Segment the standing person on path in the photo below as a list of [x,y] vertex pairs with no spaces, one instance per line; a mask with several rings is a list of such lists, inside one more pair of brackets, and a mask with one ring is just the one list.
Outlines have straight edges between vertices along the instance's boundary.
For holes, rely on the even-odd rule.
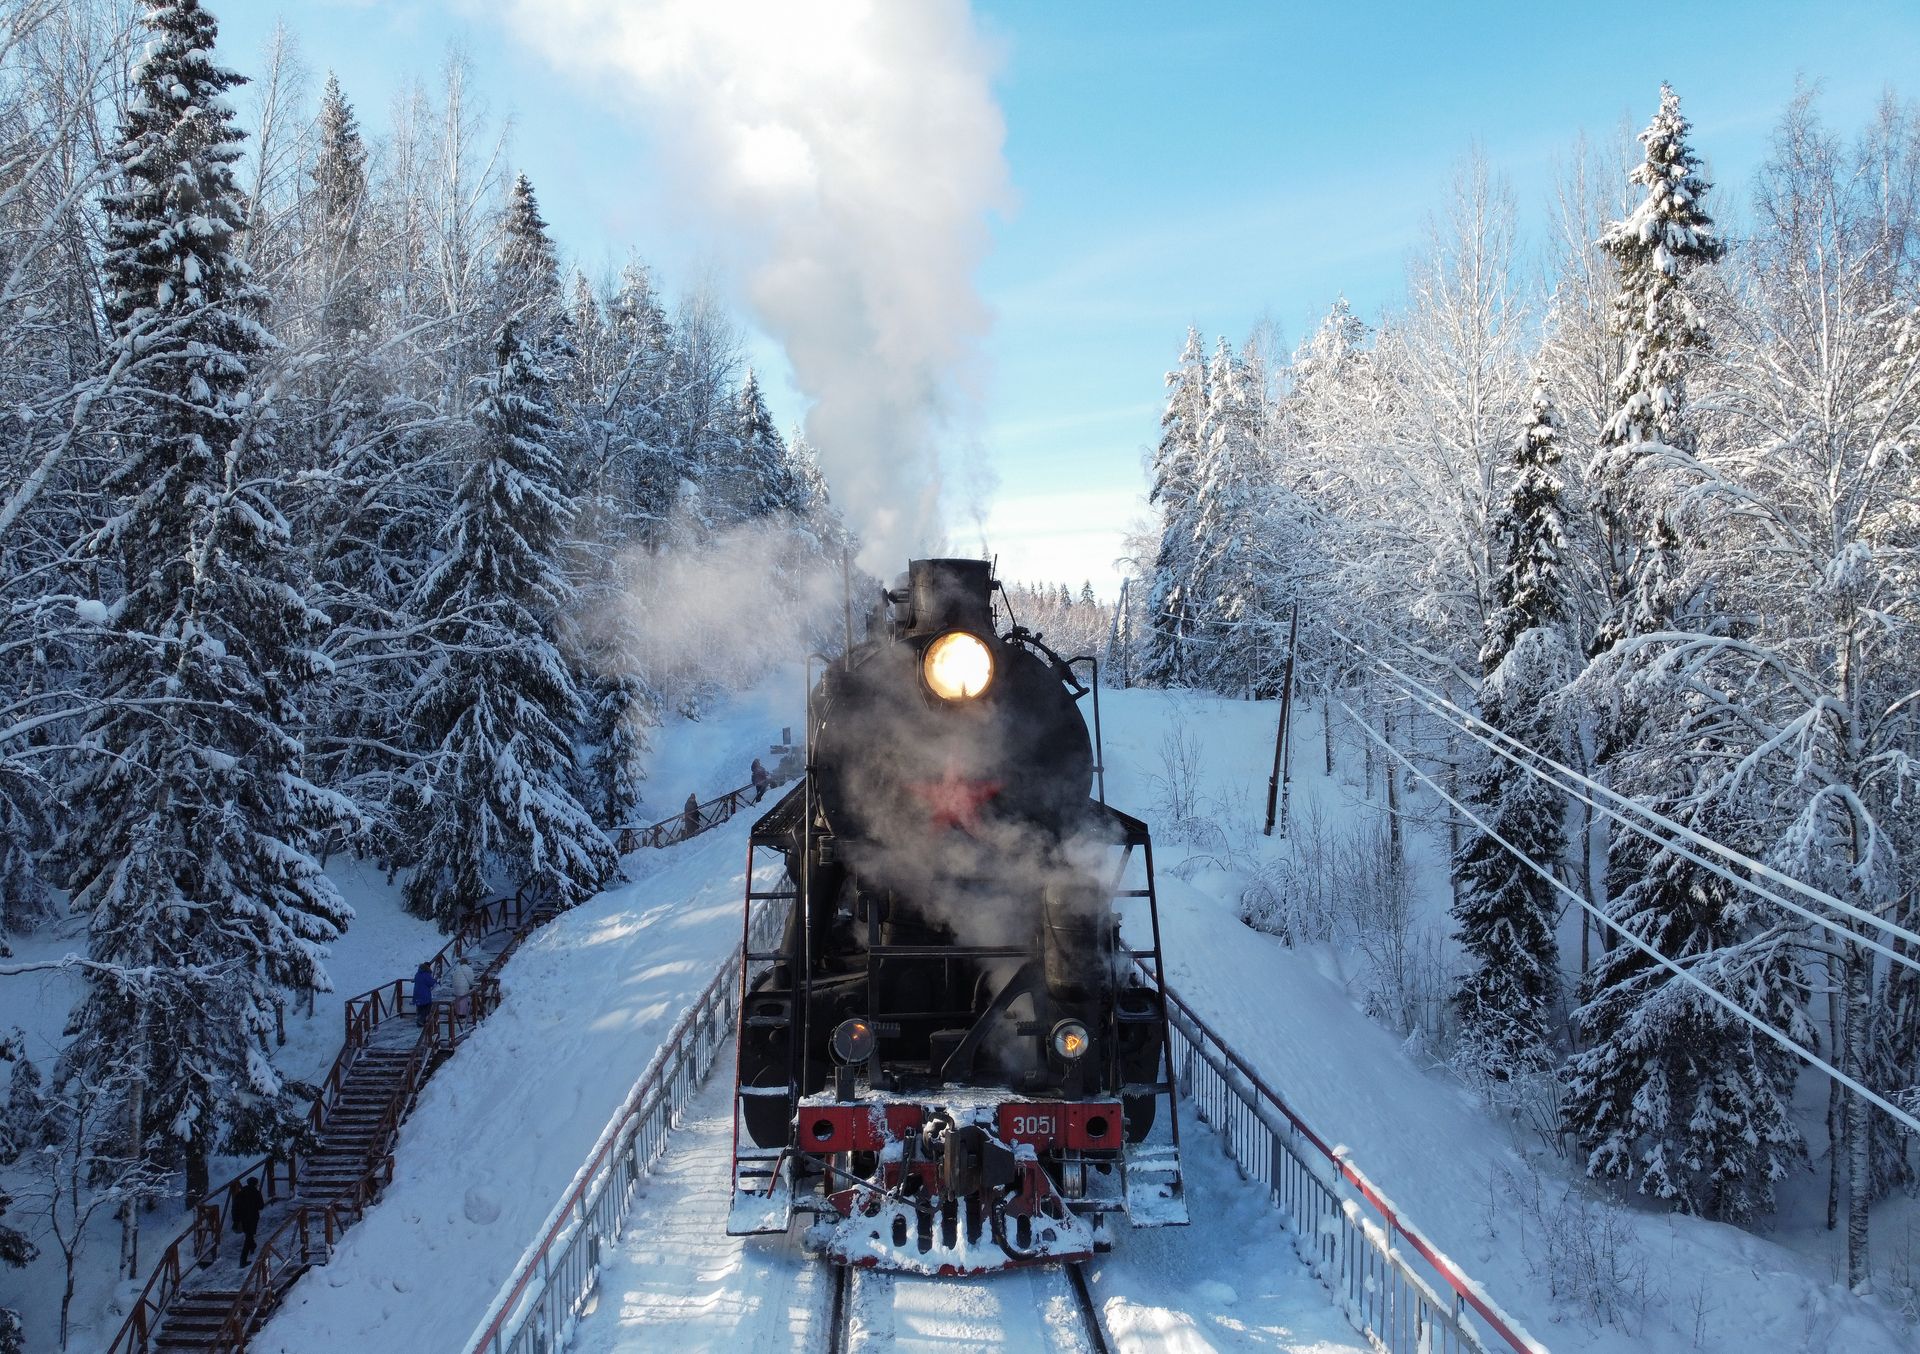
[[683,812],[683,822],[684,826],[683,839],[696,834],[699,829],[700,813],[696,794],[690,793],[686,801]]
[[760,803],[771,783],[771,776],[760,760],[756,757],[751,764],[751,783],[755,791],[755,803]]
[[462,957],[456,964],[450,977],[450,988],[453,998],[453,1013],[456,1027],[469,1018],[471,1007],[471,995],[474,979],[472,971],[466,960]]
[[423,961],[413,977],[413,1000],[416,1007],[417,1023],[422,1030],[426,1027],[433,1000],[433,994],[436,982],[429,963]]
[[255,1246],[256,1234],[265,1203],[260,1187],[254,1178],[248,1177],[233,1192],[231,1203],[234,1230],[242,1234],[244,1239],[240,1261],[243,1266],[249,1263]]

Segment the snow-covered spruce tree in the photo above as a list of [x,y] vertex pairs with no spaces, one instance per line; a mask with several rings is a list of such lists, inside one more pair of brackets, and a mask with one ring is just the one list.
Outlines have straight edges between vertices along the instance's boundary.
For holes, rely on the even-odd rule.
[[[1629,214],[1606,230],[1599,244],[1615,263],[1619,288],[1614,301],[1614,327],[1626,342],[1611,414],[1600,431],[1600,452],[1588,476],[1595,486],[1600,531],[1609,543],[1607,559],[1627,559],[1627,574],[1603,580],[1616,605],[1634,586],[1630,576],[1666,503],[1659,485],[1659,468],[1669,453],[1691,454],[1696,440],[1685,418],[1687,372],[1708,342],[1708,332],[1690,282],[1699,269],[1722,258],[1725,249],[1703,204],[1711,185],[1701,176],[1677,95],[1663,84],[1660,109],[1640,138],[1646,157],[1629,175],[1645,194]],[[1600,648],[1624,632],[1620,617],[1601,627]]]
[[573,732],[581,719],[581,701],[557,636],[573,594],[559,562],[573,510],[559,482],[560,466],[549,444],[557,428],[550,380],[511,322],[501,329],[494,372],[482,379],[473,408],[473,459],[444,533],[444,556],[425,582],[422,611],[436,619],[440,652],[415,702],[414,716],[431,749],[420,811],[425,821],[424,850],[404,893],[408,909],[451,928],[467,909],[486,900],[496,871],[540,887],[565,906],[592,894],[615,865],[612,847],[574,796]]
[[521,172],[510,187],[502,227],[502,238],[494,270],[499,322],[519,321],[525,337],[546,337],[545,328],[560,316],[562,297],[558,257],[528,177]]
[[604,405],[610,440],[610,491],[622,504],[625,539],[653,551],[663,547],[686,467],[672,437],[669,410],[675,340],[669,320],[659,302],[647,267],[636,261],[626,267],[608,309],[610,355]]
[[[42,1094],[36,1069],[22,1056],[22,1036],[18,1030],[0,1038],[0,1063],[13,1065],[7,1099],[0,1107],[0,1167],[11,1167],[25,1150],[38,1145],[36,1129],[42,1112]],[[38,1254],[38,1248],[18,1229],[0,1221],[0,1263],[15,1269],[26,1267]],[[24,1330],[17,1310],[0,1306],[0,1354],[25,1354]],[[4,1217],[14,1200],[0,1187],[0,1219]]]
[[[1564,761],[1571,738],[1558,694],[1574,674],[1564,502],[1552,406],[1543,389],[1535,387],[1532,416],[1518,441],[1514,459],[1517,478],[1495,532],[1500,563],[1480,657],[1484,675],[1480,703],[1485,722],[1546,757]],[[1464,1054],[1481,1069],[1502,1077],[1543,1069],[1553,1062],[1553,1011],[1558,996],[1557,893],[1488,832],[1472,831],[1455,858],[1457,936],[1471,966],[1452,995]],[[1494,832],[1533,862],[1555,869],[1566,851],[1565,804],[1557,791],[1503,758],[1489,756],[1482,765],[1474,797]]]
[[97,634],[98,705],[87,720],[67,797],[73,824],[57,851],[75,909],[89,917],[89,953],[99,963],[74,1014],[65,1075],[87,1076],[96,1063],[132,1064],[138,1089],[125,1108],[125,1134],[148,1155],[185,1163],[189,1198],[202,1195],[222,1127],[248,1126],[249,1150],[293,1123],[293,1104],[266,1050],[284,994],[327,987],[320,959],[351,914],[307,851],[319,833],[341,821],[347,806],[303,778],[295,688],[320,666],[314,647],[328,619],[309,605],[286,523],[260,487],[269,412],[249,387],[255,365],[274,343],[261,321],[264,300],[233,250],[241,213],[230,170],[241,140],[222,96],[241,79],[213,63],[216,23],[194,0],[149,0],[151,46],[138,67],[120,143],[121,182],[106,199],[108,316],[120,381],[114,433],[124,459],[105,486],[119,506],[89,545],[118,585]]
[[337,81],[329,76],[318,113],[293,290],[277,311],[295,375],[282,402],[291,450],[301,470],[293,520],[312,562],[319,602],[333,619],[326,650],[336,666],[305,742],[316,774],[355,802],[363,817],[353,845],[385,860],[406,854],[393,803],[414,750],[401,714],[421,665],[408,639],[404,606],[428,560],[450,488],[422,456],[436,415],[401,392],[404,382],[385,343],[393,316],[379,305],[381,251],[372,246],[376,212],[367,177],[368,152],[353,110]]
[[1149,685],[1182,685],[1192,680],[1191,668],[1195,615],[1193,546],[1197,494],[1205,451],[1203,437],[1209,402],[1206,359],[1198,331],[1190,327],[1178,366],[1166,376],[1168,399],[1161,421],[1162,436],[1152,459],[1153,482],[1148,499],[1160,510],[1160,540],[1148,584],[1148,632],[1138,678]]
[[708,492],[734,520],[748,521],[796,511],[801,489],[794,479],[786,445],[766,404],[755,373],[751,367],[738,394],[723,458],[709,467],[707,478]]
[[[1696,722],[1725,751],[1690,766],[1692,799],[1739,804],[1746,812],[1740,843],[1771,865],[1875,917],[1896,917],[1915,889],[1913,797],[1920,771],[1913,754],[1920,712],[1912,695],[1920,679],[1906,618],[1920,612],[1920,528],[1913,447],[1920,444],[1920,319],[1916,319],[1906,207],[1882,191],[1880,171],[1821,129],[1809,95],[1788,108],[1760,176],[1754,212],[1761,227],[1740,254],[1727,318],[1702,376],[1724,421],[1710,448],[1680,466],[1700,521],[1689,534],[1725,613],[1743,619],[1716,632],[1648,634],[1639,641],[1699,712]],[[1833,937],[1822,943],[1839,1069],[1871,1086],[1877,956],[1863,944]],[[1861,1096],[1843,1095],[1833,1114],[1834,1188],[1845,1178],[1849,1287],[1870,1290],[1869,1209],[1873,1191],[1872,1108]]]
[[323,91],[317,126],[318,143],[312,168],[308,207],[312,220],[305,251],[320,294],[320,332],[335,344],[373,328],[372,280],[365,255],[364,237],[369,224],[367,149],[354,112],[335,76],[330,73]]
[[[1790,1110],[1798,1061],[1739,1017],[1610,932],[1613,942],[1583,980],[1572,1023],[1581,1048],[1564,1066],[1563,1117],[1592,1177],[1626,1181],[1680,1211],[1741,1223],[1772,1210],[1776,1184],[1807,1160],[1806,1146]],[[1676,853],[1649,847],[1614,852],[1609,917],[1624,933],[1657,950],[1743,1010],[1811,1047],[1820,1040],[1795,992],[1807,983],[1795,950],[1802,938],[1770,922],[1749,895]],[[1736,818],[1712,804],[1662,800],[1655,807],[1717,841],[1739,840]]]
[[40,872],[35,853],[46,846],[52,825],[48,806],[54,802],[47,784],[35,769],[13,759],[0,759],[0,932],[28,933],[57,914]]

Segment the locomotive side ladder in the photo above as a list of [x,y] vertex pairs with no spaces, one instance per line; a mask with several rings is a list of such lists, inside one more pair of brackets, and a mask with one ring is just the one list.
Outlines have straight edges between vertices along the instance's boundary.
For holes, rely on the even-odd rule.
[[[811,774],[807,774],[753,826],[748,846],[740,984],[740,1037],[736,1039],[735,1102],[733,1109],[733,1179],[726,1231],[733,1236],[783,1233],[789,1229],[795,1207],[786,1147],[765,1149],[741,1142],[748,1098],[762,1095],[797,1104],[799,1075],[796,1056],[805,1036],[793,1030],[796,1008],[791,986],[787,1002],[748,1004],[751,983],[773,963],[787,962],[790,973],[804,972],[811,956],[790,954],[776,939],[755,939],[787,934],[784,923],[791,910],[804,904],[799,890],[782,874],[785,886],[762,890],[754,888],[760,850],[782,852],[798,815],[806,837],[811,838]],[[786,1030],[790,1072],[784,1085],[746,1086],[741,1061],[750,1029]],[[806,926],[791,928],[804,948]],[[761,905],[762,925],[755,927],[756,904]]]
[[[1116,900],[1135,898],[1147,900],[1152,939],[1151,949],[1125,951],[1150,982],[1153,1003],[1145,1018],[1157,1023],[1159,1052],[1153,1082],[1125,1085],[1122,1095],[1164,1097],[1168,1113],[1169,1141],[1137,1143],[1126,1152],[1123,1187],[1128,1216],[1135,1227],[1184,1226],[1190,1222],[1180,1163],[1179,1107],[1167,1008],[1164,966],[1150,831],[1144,821],[1102,802],[1089,806],[1113,831],[1112,841],[1121,851],[1109,885],[1109,896]],[[1140,851],[1144,883],[1136,888],[1123,887],[1136,850]],[[1119,1011],[1119,1020],[1140,1019]]]

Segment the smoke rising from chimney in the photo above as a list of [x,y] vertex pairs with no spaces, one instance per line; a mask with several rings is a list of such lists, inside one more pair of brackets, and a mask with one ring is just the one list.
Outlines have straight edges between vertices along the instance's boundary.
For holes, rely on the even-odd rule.
[[933,543],[939,529],[940,447],[964,442],[988,314],[972,280],[990,245],[988,214],[1009,205],[1003,120],[989,84],[996,60],[962,0],[492,0],[524,38],[561,68],[603,79],[638,103],[677,180],[743,272],[747,299],[763,329],[784,345],[798,388],[814,402],[805,422],[837,503],[863,541],[862,565],[885,576]]

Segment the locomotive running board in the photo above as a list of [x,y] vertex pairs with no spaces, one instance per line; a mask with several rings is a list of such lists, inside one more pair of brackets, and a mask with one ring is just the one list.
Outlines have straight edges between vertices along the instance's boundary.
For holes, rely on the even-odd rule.
[[[742,1154],[736,1164],[734,1186],[729,1207],[726,1235],[733,1236],[785,1233],[790,1226],[794,1211],[794,1200],[789,1172],[785,1168],[786,1151]],[[749,1180],[765,1180],[770,1187],[765,1192],[745,1187]]]

